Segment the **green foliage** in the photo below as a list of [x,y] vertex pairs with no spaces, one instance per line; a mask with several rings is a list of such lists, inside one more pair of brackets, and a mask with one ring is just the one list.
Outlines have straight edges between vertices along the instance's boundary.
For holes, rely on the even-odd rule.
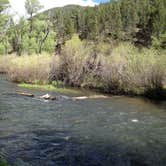
[[42,50],[50,54],[53,54],[55,50],[55,40],[54,42],[55,38],[54,40],[55,36],[54,38],[55,34],[54,32],[51,32],[48,36],[43,45],[43,49]]
[[6,51],[5,46],[1,44],[0,45],[0,55],[4,55]]
[[19,87],[23,88],[36,89],[40,89],[50,91],[52,91],[64,94],[73,94],[77,95],[75,94],[80,94],[81,92],[81,91],[73,89],[60,87],[56,87],[55,85],[47,84],[43,85],[39,84],[30,84],[22,83],[18,85]]
[[0,5],[7,4],[10,2],[7,0],[0,0]]
[[153,34],[154,34],[158,37],[162,34],[164,33],[166,25],[166,20],[165,22],[166,14],[166,9],[165,11],[166,7],[165,0],[155,0],[153,4],[152,12],[153,16],[152,18],[153,20],[153,24],[152,22],[153,28]]
[[165,33],[160,36],[161,37],[152,36],[152,46],[157,49],[159,49],[166,48],[166,31]]
[[28,37],[27,42],[28,46],[27,53],[29,54],[33,54],[38,52],[37,49],[38,51],[38,46],[36,42],[36,38],[32,37],[34,38],[30,38],[30,40]]
[[43,6],[39,4],[41,3],[37,0],[26,0],[25,3],[25,8],[27,12],[30,16],[31,18],[32,16],[32,15],[36,13],[41,9],[42,9]]
[[152,46],[157,49],[160,49],[161,47],[161,42],[157,37],[153,36],[152,39]]
[[41,14],[37,14],[42,7],[38,0],[26,0],[25,7],[29,16],[29,20],[22,18],[18,24],[13,23],[8,17],[1,13],[0,16],[1,21],[0,24],[0,44],[5,46],[6,52],[15,52],[19,55],[26,53],[30,54],[34,53],[41,54],[42,52],[55,53],[61,53],[64,45],[67,40],[71,39],[74,34],[78,34],[81,40],[86,40],[98,43],[104,43],[106,42],[110,44],[115,45],[123,41],[130,41],[135,43],[135,45],[142,46],[153,46],[158,49],[165,48],[165,34],[166,20],[165,22],[166,14],[166,5],[165,0],[123,0],[113,1],[93,7],[68,6],[63,8],[52,9]]
[[0,0],[0,13],[8,6],[9,2],[8,0]]

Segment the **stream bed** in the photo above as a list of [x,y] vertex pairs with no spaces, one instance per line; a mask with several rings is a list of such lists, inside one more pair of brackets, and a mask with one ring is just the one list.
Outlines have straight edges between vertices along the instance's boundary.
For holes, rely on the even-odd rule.
[[[4,75],[0,75],[0,156],[7,160],[11,165],[24,166],[166,166],[166,102],[155,103],[141,98],[135,98],[120,96],[111,97],[107,99],[89,99],[77,101],[67,100],[63,100],[44,102],[46,101],[15,95],[5,95],[4,92],[14,92],[20,90],[32,93],[38,96],[48,93],[47,91],[20,89],[14,84],[8,81]],[[56,92],[48,92],[53,95],[61,95]]]

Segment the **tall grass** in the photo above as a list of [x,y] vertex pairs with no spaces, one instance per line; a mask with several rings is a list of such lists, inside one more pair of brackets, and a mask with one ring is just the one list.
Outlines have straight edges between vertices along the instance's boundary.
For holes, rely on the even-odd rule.
[[36,82],[48,82],[51,65],[52,57],[48,55],[33,55],[29,56],[27,55],[23,55],[25,56],[18,57],[18,56],[13,59],[10,61],[10,65],[8,65],[8,74],[11,80],[17,82],[35,83]]
[[95,44],[89,42],[87,43],[81,41],[75,35],[73,39],[67,42],[62,51],[61,55],[52,56],[44,55],[36,55],[28,56],[16,57],[10,60],[10,65],[7,65],[9,77],[10,77],[12,81],[30,83],[35,83],[36,79],[43,83],[47,83],[53,81],[61,81],[67,85],[80,87],[91,88],[99,89],[105,92],[117,94],[121,93],[130,94],[143,94],[150,90],[155,89],[162,89],[166,83],[166,60],[165,51],[159,51],[152,49],[142,49],[140,50],[129,43],[122,43],[118,45],[114,46],[107,44],[103,43]]
[[16,59],[16,56],[14,55],[0,55],[0,73],[7,73],[11,62],[15,57]]

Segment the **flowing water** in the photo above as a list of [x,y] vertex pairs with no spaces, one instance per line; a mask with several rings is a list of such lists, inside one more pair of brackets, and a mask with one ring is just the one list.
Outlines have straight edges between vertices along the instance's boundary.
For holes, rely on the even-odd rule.
[[[121,97],[111,97],[107,99],[89,99],[80,101],[62,100],[46,102],[32,98],[24,97],[22,96],[2,94],[4,92],[14,92],[20,89],[14,84],[6,80],[4,75],[0,75],[0,156],[6,159],[11,165],[26,166],[113,166],[166,166],[166,102],[158,103],[153,103],[147,100],[137,98]],[[25,90],[38,96],[47,93],[43,91]],[[53,95],[59,95],[54,92]]]

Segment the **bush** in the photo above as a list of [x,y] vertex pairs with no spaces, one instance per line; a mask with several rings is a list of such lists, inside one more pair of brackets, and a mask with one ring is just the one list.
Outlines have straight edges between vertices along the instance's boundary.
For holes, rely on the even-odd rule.
[[74,41],[76,40],[78,41],[73,43],[72,39],[66,44],[59,58],[59,68],[51,72],[56,74],[56,79],[63,81],[66,85],[79,86],[89,88],[101,89],[103,91],[110,93],[114,93],[139,94],[143,94],[149,89],[162,88],[165,83],[166,73],[166,59],[163,52],[158,51],[153,49],[144,49],[140,50],[132,45],[127,43],[120,44],[113,48],[111,45],[100,48],[101,44],[97,45],[84,43],[75,38],[74,37]]
[[157,51],[156,50],[148,49],[139,50],[131,45],[129,44],[122,44],[124,45],[120,45],[112,51],[111,55],[103,60],[103,71],[102,76],[105,83],[105,89],[109,91],[110,90],[117,91],[115,92],[132,93],[136,93],[140,94],[145,92],[148,88],[155,89],[153,88],[163,87],[166,71],[166,60],[165,56],[161,54],[159,56]]
[[8,65],[8,72],[11,79],[12,80],[17,82],[34,83],[42,84],[60,81],[64,84],[72,86],[99,89],[105,92],[115,94],[136,94],[140,95],[152,91],[150,90],[161,92],[161,90],[166,84],[166,63],[165,50],[161,51],[153,49],[142,49],[140,50],[129,43],[122,43],[116,46],[112,46],[107,44],[105,47],[103,42],[101,49],[101,44],[86,43],[81,41],[75,35],[74,38],[67,42],[62,50],[62,54],[54,56],[43,55],[37,56],[38,55],[16,57],[10,61],[10,65]]
[[59,63],[59,74],[58,78],[63,81],[65,82],[63,83],[73,86],[80,86],[83,80],[84,68],[85,63],[89,53],[87,48],[85,48],[82,42],[75,38],[73,39],[78,41],[76,42],[74,42],[74,45],[72,40],[66,43],[66,44],[60,56]]

